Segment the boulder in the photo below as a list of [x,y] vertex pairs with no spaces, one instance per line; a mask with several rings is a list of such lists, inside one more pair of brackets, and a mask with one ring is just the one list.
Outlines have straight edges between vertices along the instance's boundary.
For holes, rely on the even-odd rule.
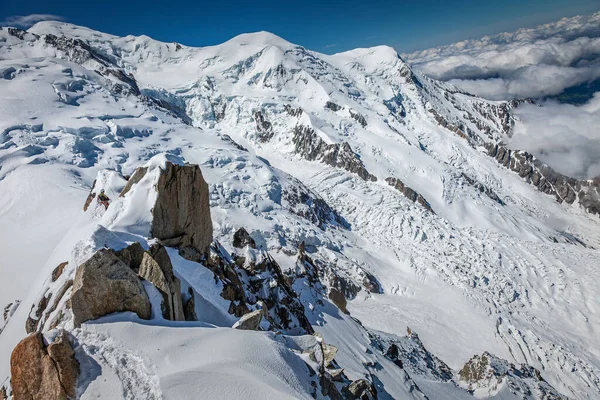
[[365,379],[361,379],[354,381],[349,385],[343,388],[342,391],[344,398],[353,400],[355,399],[366,400],[377,399],[377,392],[373,386],[372,383]]
[[202,253],[207,253],[212,240],[212,222],[210,213],[209,194],[208,185],[204,179],[198,165],[178,165],[168,162],[159,177],[156,187],[158,194],[156,202],[152,212],[153,218],[151,230],[151,236],[167,242],[169,246],[189,246],[193,247]]
[[64,262],[60,264],[53,270],[51,278],[53,283],[54,282],[63,274],[64,269],[68,264],[68,262]]
[[159,244],[151,247],[149,251],[144,253],[139,268],[138,275],[155,286],[163,296],[163,315],[165,319],[176,321],[181,321],[185,320],[181,294],[181,284],[179,279],[174,275],[171,260],[165,248]]
[[246,314],[241,317],[235,324],[231,327],[235,329],[246,330],[258,330],[263,314],[263,310],[256,310]]
[[83,322],[116,312],[131,311],[136,313],[141,319],[148,319],[152,316],[150,302],[142,284],[137,276],[131,268],[118,258],[112,250],[102,249],[97,252],[87,261],[79,266],[76,272],[70,300],[75,326],[79,327]]
[[233,240],[233,247],[242,249],[246,247],[247,245],[256,250],[256,245],[254,240],[244,228],[242,227],[235,232]]
[[335,288],[331,288],[328,297],[343,313],[348,314],[349,314],[346,307],[347,305],[347,301],[343,293]]
[[77,379],[79,372],[79,365],[65,331],[61,331],[52,344],[46,346],[43,335],[37,332],[30,335],[19,343],[13,351],[10,362],[11,368],[11,377],[12,395],[15,400],[28,399],[37,400],[74,398]]

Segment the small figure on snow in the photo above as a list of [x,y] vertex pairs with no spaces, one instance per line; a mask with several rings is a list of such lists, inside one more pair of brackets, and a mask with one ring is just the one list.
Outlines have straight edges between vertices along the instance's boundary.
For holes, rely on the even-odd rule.
[[97,199],[98,203],[104,205],[106,210],[107,208],[108,210],[110,199],[105,193],[104,189],[102,189],[99,194]]

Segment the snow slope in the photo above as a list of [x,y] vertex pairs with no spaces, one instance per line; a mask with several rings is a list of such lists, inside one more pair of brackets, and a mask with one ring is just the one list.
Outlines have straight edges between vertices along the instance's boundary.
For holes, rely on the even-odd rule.
[[[430,351],[457,371],[474,355],[488,351],[511,362],[531,364],[562,394],[578,400],[600,396],[600,365],[599,220],[574,203],[569,205],[539,191],[485,154],[484,145],[510,135],[512,104],[485,101],[415,73],[390,48],[383,46],[327,56],[304,49],[266,32],[238,36],[219,46],[193,48],[131,36],[121,38],[64,23],[40,22],[27,32],[0,29],[0,206],[1,280],[12,282],[0,291],[0,305],[22,300],[0,336],[0,380],[7,376],[9,353],[24,333],[24,323],[54,267],[67,259],[73,266],[100,243],[98,224],[112,233],[100,239],[119,244],[148,240],[147,217],[131,210],[150,210],[145,206],[111,207],[103,217],[81,211],[90,186],[100,171],[111,170],[126,176],[155,156],[199,164],[209,187],[215,238],[230,252],[233,232],[243,226],[285,269],[295,269],[299,243],[304,241],[311,258],[363,289],[350,297],[349,312],[367,328],[398,335],[410,325]],[[250,370],[259,367],[268,371],[265,385],[231,385],[231,397],[242,387],[253,387],[255,397],[310,396],[305,371],[292,350],[283,347],[268,333],[244,333],[205,326],[190,327],[148,326],[130,320],[85,325],[76,336],[84,343],[111,336],[122,348],[147,349],[159,341],[164,351],[150,349],[141,361],[149,371],[147,395],[180,396],[180,382],[218,382],[223,360],[240,354],[239,383],[260,379]],[[336,359],[351,379],[375,375],[389,397],[408,394],[405,380],[387,358],[378,353],[365,329],[330,303],[318,306],[314,291],[301,292],[310,322],[326,341],[340,348]],[[218,340],[221,330],[236,347],[203,364],[180,355],[177,367],[165,354],[178,354],[179,346],[193,346],[194,352],[213,354],[205,341]],[[432,398],[464,398],[466,392],[456,385],[413,376],[420,391]],[[207,295],[203,323],[229,327],[235,321],[216,297]],[[90,381],[85,396],[117,389],[126,379],[116,373],[105,385],[99,380]],[[433,212],[413,201],[385,181],[396,177],[423,197]],[[191,285],[192,268],[181,259],[175,269]],[[380,294],[362,285],[368,273],[381,285]],[[208,293],[209,275],[195,277],[200,292]],[[117,198],[119,181],[106,184],[108,196]],[[94,237],[93,246],[72,254],[89,237]],[[104,345],[97,344],[96,351],[110,363]],[[258,351],[246,354],[245,341],[250,341]],[[135,332],[148,338],[135,344]],[[325,273],[325,286],[335,284]]]

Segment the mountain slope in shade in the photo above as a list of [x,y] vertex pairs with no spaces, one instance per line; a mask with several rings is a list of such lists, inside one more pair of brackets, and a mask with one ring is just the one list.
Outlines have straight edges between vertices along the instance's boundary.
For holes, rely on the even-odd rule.
[[[231,246],[234,233],[242,226],[289,276],[314,330],[339,350],[335,359],[350,381],[369,379],[381,397],[468,398],[469,383],[478,396],[547,398],[555,392],[575,399],[595,398],[600,393],[598,259],[597,181],[576,181],[553,173],[534,159],[498,150],[514,124],[511,111],[516,104],[486,101],[415,73],[390,47],[359,49],[330,56],[315,53],[266,32],[242,35],[216,47],[196,48],[158,42],[146,37],[116,37],[69,24],[42,22],[27,31],[0,29],[0,241],[3,255],[2,280],[14,282],[0,293],[1,305],[21,300],[0,334],[0,381],[9,376],[9,354],[25,333],[25,323],[48,292],[57,296],[61,285],[48,283],[55,266],[69,260],[68,275],[96,249],[104,246],[118,249],[134,241],[151,242],[145,214],[150,207],[120,203],[118,185],[107,180],[105,189],[114,202],[104,216],[100,207],[84,213],[81,209],[93,181],[111,175],[129,175],[158,155],[174,162],[199,164],[209,187],[213,235],[229,255],[241,252]],[[127,382],[143,380],[145,389],[130,396],[186,396],[203,371],[217,372],[233,360],[267,370],[266,381],[256,385],[256,375],[243,375],[230,395],[240,388],[255,388],[254,396],[311,396],[310,374],[293,335],[281,340],[268,332],[251,337],[228,329],[237,319],[209,283],[215,279],[205,265],[193,267],[170,250],[176,274],[203,296],[197,323],[144,322],[116,315],[73,331],[82,353],[105,362],[101,375],[112,374],[106,386],[90,377],[78,388],[83,396],[127,392]],[[495,387],[490,380],[465,383],[458,373],[475,354],[537,368],[544,385],[535,374],[514,385],[514,371],[499,376]],[[196,364],[176,352],[177,343],[195,343],[197,335],[224,348],[234,343],[236,352],[218,354],[204,365]],[[137,377],[117,366],[124,349],[133,349],[144,376]],[[425,372],[420,366],[432,355],[441,362]],[[149,350],[154,343],[164,343],[174,352]],[[420,336],[397,337],[409,326]],[[394,342],[399,349],[402,369],[390,348]],[[257,353],[245,353],[245,340],[251,341]],[[194,344],[195,351],[205,354],[211,346]],[[133,332],[153,338],[136,343]],[[349,316],[335,306],[345,302]],[[170,357],[183,363],[174,368]],[[68,318],[61,326],[72,330]],[[277,356],[256,358],[273,351]]]

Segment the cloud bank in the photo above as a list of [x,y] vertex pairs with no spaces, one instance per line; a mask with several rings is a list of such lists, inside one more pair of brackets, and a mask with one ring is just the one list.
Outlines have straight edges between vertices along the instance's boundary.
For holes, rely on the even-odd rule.
[[577,106],[550,101],[537,105],[527,104],[520,107],[516,110],[516,114],[519,119],[515,127],[513,136],[509,144],[511,148],[525,150],[533,154],[559,172],[572,177],[583,179],[588,179],[600,176],[600,91],[585,105]]
[[559,94],[566,88],[582,83],[600,79],[600,12],[591,15],[568,18],[531,29],[521,29],[515,32],[488,36],[475,40],[469,40],[404,55],[402,56],[419,70],[434,78],[445,81],[449,81],[462,89],[489,99],[497,100],[517,98],[538,98]]
[[11,16],[0,22],[0,26],[10,26],[15,27],[22,28],[26,29],[41,21],[64,21],[64,18],[60,16],[49,14],[31,14],[24,16]]
[[[514,149],[528,151],[559,172],[576,178],[587,179],[600,176],[600,92],[595,93],[587,103],[579,106],[541,99],[560,94],[566,89],[572,90],[589,82],[600,82],[600,12],[591,15],[568,18],[531,29],[522,29],[515,32],[494,35],[403,55],[415,68],[434,78],[449,82],[466,91],[491,100],[506,100],[516,98],[537,98],[539,105],[526,103],[514,110],[518,119],[508,146]],[[584,95],[584,102],[600,85],[592,84],[589,92]]]

